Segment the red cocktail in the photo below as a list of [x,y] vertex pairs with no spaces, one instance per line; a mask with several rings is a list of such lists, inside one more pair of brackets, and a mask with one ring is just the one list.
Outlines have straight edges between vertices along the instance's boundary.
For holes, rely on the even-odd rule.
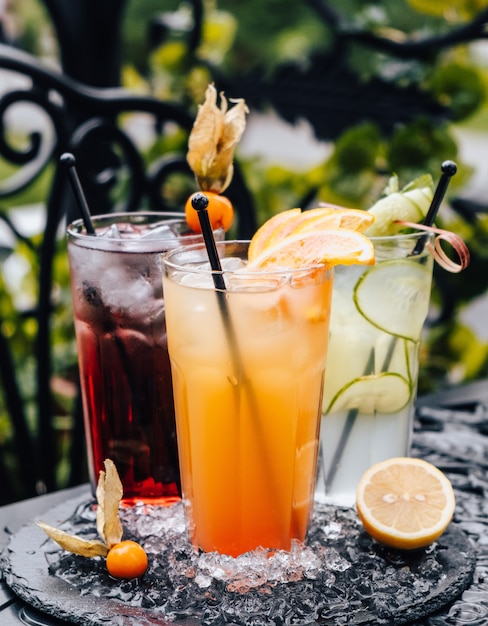
[[105,458],[114,460],[122,482],[125,501],[172,502],[180,497],[180,488],[172,387],[166,339],[165,312],[162,285],[162,253],[169,249],[200,240],[200,236],[190,233],[181,214],[138,213],[103,216],[93,220],[97,236],[88,236],[81,221],[68,226],[68,242],[75,324],[90,475],[94,487]]

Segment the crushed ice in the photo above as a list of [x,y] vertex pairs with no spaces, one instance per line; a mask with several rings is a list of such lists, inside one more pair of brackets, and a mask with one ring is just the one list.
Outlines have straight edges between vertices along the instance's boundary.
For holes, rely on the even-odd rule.
[[[251,626],[308,625],[317,621],[323,624],[338,624],[367,623],[351,621],[354,614],[358,619],[386,613],[390,615],[428,595],[445,577],[441,554],[445,548],[437,549],[437,543],[429,549],[412,557],[377,546],[361,529],[354,510],[317,505],[312,526],[306,544],[295,542],[290,552],[260,549],[235,558],[215,553],[196,553],[188,542],[182,503],[167,508],[142,505],[120,510],[126,537],[139,541],[147,550],[150,565],[145,575],[139,580],[120,582],[110,578],[106,571],[103,559],[85,559],[57,550],[51,546],[46,556],[50,565],[50,572],[77,587],[80,593],[115,599],[176,622],[190,618],[197,619],[203,626],[223,626],[227,624]],[[92,506],[84,505],[64,526],[69,532],[88,537],[94,536],[95,515]]]

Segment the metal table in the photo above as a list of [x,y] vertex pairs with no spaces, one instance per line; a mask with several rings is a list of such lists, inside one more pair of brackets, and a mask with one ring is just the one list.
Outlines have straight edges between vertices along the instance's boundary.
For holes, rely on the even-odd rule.
[[[416,622],[410,626],[486,626],[488,622],[488,444],[488,380],[419,399],[413,446],[413,454],[434,463],[448,475],[453,484],[456,494],[457,504],[454,522],[464,530],[475,547],[477,558],[477,563],[472,583],[462,596],[435,614]],[[83,485],[78,487],[35,498],[0,508],[0,549],[5,549],[10,535],[26,523],[68,499],[90,495],[89,485]],[[0,625],[5,626],[18,626],[24,624],[43,626],[61,626],[66,623],[38,613],[27,606],[10,591],[5,582],[0,580]]]

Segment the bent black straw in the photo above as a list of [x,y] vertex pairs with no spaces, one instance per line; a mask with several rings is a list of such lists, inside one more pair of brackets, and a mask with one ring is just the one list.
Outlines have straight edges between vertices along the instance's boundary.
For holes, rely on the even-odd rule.
[[76,170],[76,160],[73,154],[69,153],[63,153],[60,158],[60,162],[66,169],[69,180],[78,205],[79,210],[88,235],[96,236],[96,232],[93,226],[89,209],[83,189]]
[[[432,227],[443,199],[447,190],[450,180],[457,173],[457,165],[452,161],[444,161],[441,166],[441,170],[442,174],[440,178],[430,205],[422,224]],[[357,417],[359,410],[355,408],[348,411],[339,441],[330,464],[329,469],[324,479],[326,492],[330,489],[333,483],[340,464],[341,459]],[[392,337],[385,359],[382,365],[382,372],[387,371],[390,365],[391,361],[397,342],[397,337]],[[428,233],[418,239],[416,245],[412,251],[412,255],[419,255],[423,252],[428,237]],[[364,376],[371,375],[374,371],[374,348],[371,352],[363,374]]]

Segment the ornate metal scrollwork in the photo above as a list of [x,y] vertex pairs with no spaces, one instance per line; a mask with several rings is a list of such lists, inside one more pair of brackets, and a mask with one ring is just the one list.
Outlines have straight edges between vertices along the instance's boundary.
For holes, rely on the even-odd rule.
[[[55,148],[54,136],[63,134],[62,121],[62,112],[57,104],[52,103],[47,96],[33,87],[28,90],[17,89],[3,95],[0,100],[0,154],[8,163],[20,167],[10,177],[0,182],[0,198],[10,197],[18,193],[33,183],[45,169],[52,159]],[[40,129],[30,131],[27,139],[28,147],[22,148],[16,144],[14,134],[9,128],[8,114],[20,106],[27,103],[35,105],[41,110],[45,119]],[[50,133],[48,127],[49,123],[52,127]]]
[[[34,495],[41,483],[48,492],[57,487],[54,472],[52,371],[51,318],[55,305],[52,294],[55,255],[62,223],[78,217],[78,211],[59,159],[63,152],[72,152],[77,160],[77,169],[92,213],[146,209],[158,210],[175,209],[173,199],[165,199],[165,190],[171,177],[178,173],[191,178],[191,185],[195,184],[183,148],[180,153],[162,154],[143,148],[137,127],[124,123],[135,114],[147,118],[153,141],[181,132],[183,142],[193,123],[193,116],[179,104],[132,94],[121,88],[94,88],[73,80],[61,72],[48,68],[35,58],[9,46],[0,44],[0,67],[21,76],[24,86],[16,86],[0,97],[0,157],[9,164],[12,172],[0,184],[0,223],[16,241],[26,242],[37,255],[33,271],[38,272],[38,296],[36,306],[27,313],[36,321],[35,357],[37,368],[35,376],[38,435],[35,442],[28,432],[28,420],[20,385],[15,375],[13,352],[7,337],[2,334],[2,322],[0,318],[0,380],[7,410],[12,418],[17,458],[23,473],[21,479],[25,486],[23,497]],[[40,199],[45,206],[46,220],[41,243],[31,241],[16,229],[5,208],[16,194],[29,188],[43,175],[50,175],[47,197]],[[238,211],[238,236],[245,238],[252,234],[256,227],[252,200],[237,165],[233,184],[228,191]],[[16,134],[11,124],[11,114],[27,104],[37,112],[28,116],[30,130]],[[79,482],[83,454],[75,444],[71,455],[71,484]],[[82,438],[82,422],[78,411],[73,439]],[[0,473],[4,470],[0,454]]]

